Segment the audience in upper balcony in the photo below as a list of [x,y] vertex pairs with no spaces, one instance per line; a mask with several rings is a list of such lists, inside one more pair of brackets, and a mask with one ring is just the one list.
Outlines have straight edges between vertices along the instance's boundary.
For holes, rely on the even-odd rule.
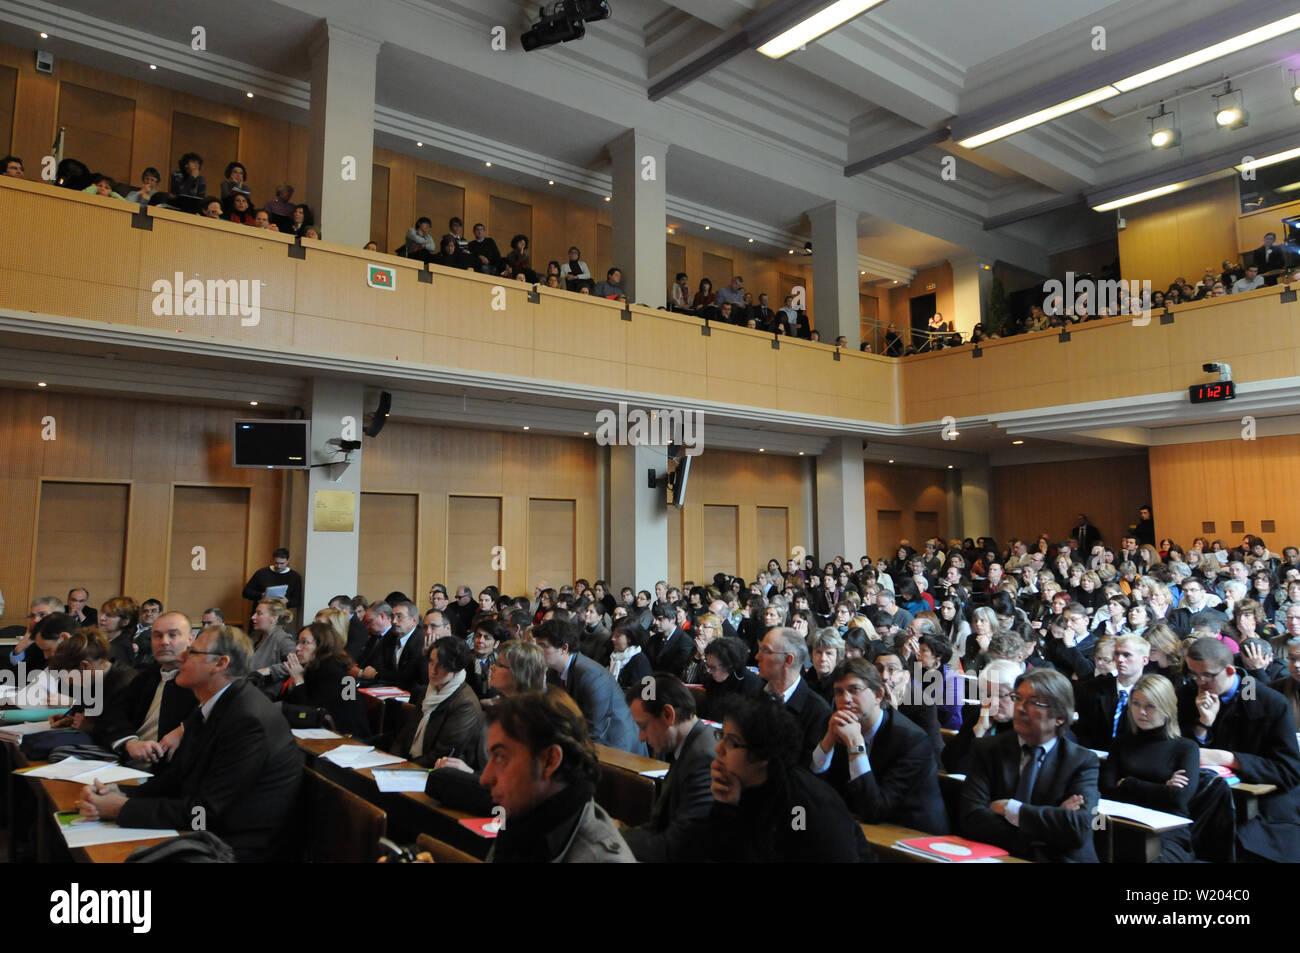
[[716,297],[712,289],[712,282],[706,277],[700,280],[697,292],[694,296],[692,302],[691,309],[698,313],[706,308],[714,306]]
[[738,275],[733,277],[730,286],[722,288],[717,292],[714,303],[720,306],[724,303],[729,302],[733,305],[733,310],[744,306],[743,277]]
[[427,216],[420,216],[414,226],[408,229],[406,236],[406,251],[407,257],[429,260],[435,255],[439,253],[439,242],[431,235],[432,223]]
[[596,284],[592,294],[598,297],[617,299],[625,297],[625,292],[622,286],[622,271],[617,267],[610,267],[605,280]]
[[22,159],[13,155],[8,155],[0,160],[0,174],[11,177],[24,178],[24,164]]
[[183,155],[178,163],[178,170],[171,173],[170,191],[172,195],[199,198],[205,197],[207,193],[206,182],[201,172],[203,164],[203,159],[198,153],[188,152]]
[[527,235],[517,234],[511,238],[511,251],[507,254],[503,273],[503,277],[514,278],[521,274],[528,283],[537,283],[538,275],[531,267],[528,251],[529,239]]
[[123,196],[116,191],[113,180],[105,174],[95,173],[91,184],[82,190],[83,192],[122,200]]
[[456,240],[457,250],[467,252],[469,251],[469,242],[464,235],[464,225],[462,220],[458,217],[451,217],[448,223],[448,233]]
[[467,250],[475,259],[475,270],[485,274],[499,275],[502,269],[503,259],[497,245],[493,239],[486,234],[486,226],[482,223],[476,223],[473,227],[473,240],[468,242]]
[[291,223],[294,206],[291,201],[294,193],[294,186],[287,184],[281,184],[276,187],[274,199],[265,203],[264,207],[270,216],[272,222],[279,228],[285,228]]
[[[1244,277],[1233,283],[1232,290],[1233,295],[1265,286],[1268,282],[1259,272],[1259,267],[1253,264],[1247,267]],[[1272,283],[1276,284],[1275,276]]]
[[251,206],[249,198],[241,193],[233,193],[227,201],[227,210],[224,219],[239,224],[256,225],[256,213]]
[[455,235],[447,234],[441,238],[438,252],[428,259],[431,263],[453,268],[468,270],[474,270],[475,260],[473,255],[459,247]]
[[1263,244],[1252,252],[1251,262],[1257,270],[1258,274],[1264,278],[1264,283],[1269,286],[1276,285],[1278,280],[1277,272],[1285,268],[1286,257],[1284,248],[1275,246],[1276,234],[1268,231],[1263,238]]
[[[255,212],[253,224],[256,228],[279,232],[278,226],[270,221],[269,213],[264,209]],[[235,200],[238,201],[238,195]]]
[[221,186],[221,199],[226,200],[233,194],[243,194],[251,199],[251,191],[246,182],[247,173],[243,164],[237,161],[232,161],[226,166],[223,180]]
[[280,228],[279,230],[288,234],[305,236],[306,229],[314,225],[314,217],[308,205],[298,203],[294,208],[288,228]]
[[669,300],[673,311],[681,312],[691,312],[691,294],[689,290],[688,277],[685,272],[679,272],[675,277],[674,282],[669,291]]
[[137,189],[130,190],[125,197],[127,201],[136,202],[143,207],[149,205],[152,198],[157,194],[161,179],[161,174],[153,166],[144,169],[141,175],[141,186]]

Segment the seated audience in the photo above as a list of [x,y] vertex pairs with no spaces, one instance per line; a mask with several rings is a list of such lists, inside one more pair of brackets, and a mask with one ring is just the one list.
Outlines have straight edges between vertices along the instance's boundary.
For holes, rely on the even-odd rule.
[[490,789],[494,803],[504,809],[505,822],[487,855],[490,863],[551,863],[636,862],[610,816],[593,800],[599,764],[582,713],[568,696],[550,693],[522,695],[504,700],[488,711],[488,761],[480,782]]
[[608,270],[606,279],[596,284],[592,292],[595,296],[610,299],[617,299],[627,297],[622,285],[622,272],[618,267],[613,267]]
[[623,620],[615,625],[611,639],[612,651],[608,664],[608,670],[616,679],[620,688],[626,692],[642,684],[643,679],[651,675],[654,669],[642,648],[646,633],[639,623],[629,620]]
[[781,700],[798,721],[802,733],[801,764],[806,764],[814,748],[824,736],[830,716],[830,705],[801,678],[800,673],[807,667],[808,655],[806,643],[793,628],[771,628],[763,637],[758,653],[759,676],[766,682],[765,691]]
[[271,218],[271,222],[279,228],[287,228],[291,223],[294,206],[291,201],[294,193],[294,186],[287,184],[281,184],[276,187],[273,200],[264,203],[264,207]]
[[475,263],[474,257],[468,252],[460,249],[454,236],[447,234],[441,238],[438,252],[428,259],[431,263],[446,267],[467,270],[473,270]]
[[284,599],[276,598],[265,598],[258,601],[251,619],[252,656],[250,662],[259,680],[263,691],[272,699],[278,696],[281,685],[289,673],[284,659],[296,648],[296,640],[289,630],[294,618]]
[[1300,638],[1292,637],[1285,644],[1288,672],[1287,676],[1271,683],[1269,687],[1280,694],[1287,700],[1294,720],[1297,733],[1300,734]]
[[473,663],[473,654],[463,641],[453,636],[444,636],[435,642],[427,660],[427,685],[418,686],[412,693],[411,702],[419,711],[418,719],[411,721],[402,729],[393,745],[393,751],[421,765],[432,767],[443,757],[457,757],[472,770],[482,770],[487,761],[484,731],[483,709],[466,676]]
[[126,196],[126,200],[136,202],[143,207],[149,205],[152,198],[159,193],[159,187],[161,180],[161,175],[158,170],[151,166],[144,169],[141,175],[141,188],[130,190]]
[[302,775],[302,755],[283,716],[245,678],[251,670],[252,645],[240,630],[230,627],[205,627],[183,658],[177,684],[193,691],[200,707],[186,718],[184,737],[172,758],[154,778],[135,788],[96,784],[82,789],[77,807],[84,818],[117,821],[122,827],[192,830],[201,817],[203,828],[225,840],[241,863],[286,859]]
[[205,180],[201,173],[203,161],[201,156],[193,152],[187,152],[178,160],[178,170],[171,173],[170,192],[173,196],[199,198],[205,197],[207,193]]
[[528,235],[517,234],[511,238],[511,250],[507,255],[505,260],[506,272],[507,277],[524,276],[524,280],[530,283],[537,283],[538,277],[537,273],[531,269],[528,251],[529,245]]
[[963,723],[955,736],[949,739],[942,752],[941,759],[944,770],[950,774],[968,774],[971,749],[977,740],[1003,733],[1014,733],[1015,683],[1022,673],[1022,665],[1006,659],[997,659],[989,662],[979,673],[979,705],[966,705],[963,709]]
[[92,178],[91,184],[83,189],[82,192],[121,200],[125,198],[115,190],[115,185],[111,177],[101,173],[95,173]]
[[552,618],[533,628],[533,639],[543,650],[548,670],[548,681],[565,689],[576,702],[589,722],[591,738],[593,742],[644,755],[644,747],[637,737],[637,732],[618,684],[608,670],[574,651],[578,648],[574,625],[565,619]]
[[391,626],[381,639],[370,663],[361,673],[362,678],[375,680],[381,684],[395,686],[412,693],[425,682],[426,670],[426,655],[424,643],[424,633],[419,631],[419,616],[417,607],[409,601],[399,601],[391,608]]
[[20,178],[24,178],[24,164],[22,159],[16,156],[8,155],[0,159],[0,174],[11,177]]
[[502,269],[503,259],[497,245],[494,240],[486,235],[486,229],[484,223],[476,223],[473,227],[473,240],[468,242],[466,249],[475,261],[475,270],[485,274],[499,275]]
[[324,709],[332,719],[335,731],[362,740],[367,739],[370,733],[364,706],[349,675],[351,662],[344,649],[345,643],[340,631],[328,622],[316,621],[299,632],[295,650],[284,658],[288,676],[281,688],[278,700],[289,706]]
[[233,160],[226,167],[221,185],[221,199],[225,201],[235,194],[242,194],[251,201],[251,191],[246,182],[246,170],[242,163]]
[[439,242],[431,235],[432,223],[427,216],[420,216],[412,227],[407,230],[405,246],[407,257],[431,260],[433,256],[439,253]]
[[579,292],[584,288],[589,290],[595,287],[595,282],[589,267],[581,257],[581,251],[575,246],[571,246],[568,250],[568,260],[560,266],[560,276],[563,287],[572,292]]
[[249,198],[241,193],[234,193],[226,201],[225,219],[234,223],[252,226],[256,224],[256,213],[251,206]]
[[734,696],[754,697],[762,692],[764,683],[760,676],[745,666],[750,654],[744,642],[734,637],[723,637],[711,641],[706,648],[704,654],[708,677],[705,681],[705,699],[701,710],[704,716],[714,720],[719,719],[728,700]]
[[1130,701],[1130,694],[1143,675],[1149,663],[1150,644],[1140,636],[1125,633],[1115,640],[1113,652],[1114,675],[1104,675],[1080,680],[1075,689],[1075,699],[1078,716],[1072,729],[1078,742],[1091,749],[1109,751],[1114,738],[1118,737],[1124,724],[1124,712]]

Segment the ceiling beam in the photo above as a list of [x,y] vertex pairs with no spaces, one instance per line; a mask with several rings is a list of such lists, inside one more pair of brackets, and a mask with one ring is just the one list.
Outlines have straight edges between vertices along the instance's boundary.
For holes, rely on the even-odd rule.
[[949,140],[950,128],[945,125],[937,129],[931,130],[892,148],[858,160],[845,167],[844,172],[845,177],[851,177],[918,151],[927,146]]

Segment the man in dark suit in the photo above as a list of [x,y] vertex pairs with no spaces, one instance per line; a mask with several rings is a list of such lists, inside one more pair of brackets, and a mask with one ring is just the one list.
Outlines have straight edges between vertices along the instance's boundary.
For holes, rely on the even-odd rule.
[[808,652],[805,640],[792,628],[781,627],[768,630],[758,649],[758,673],[766,682],[766,691],[779,698],[799,722],[801,733],[800,766],[806,766],[814,748],[825,735],[831,712],[829,704],[799,676],[808,665]]
[[340,594],[332,598],[328,604],[329,608],[339,610],[347,613],[349,618],[345,651],[354,662],[359,659],[367,644],[369,635],[363,619],[353,612],[352,598],[344,594]]
[[678,627],[676,621],[677,610],[674,604],[655,603],[653,610],[655,632],[650,635],[643,648],[654,670],[680,675],[689,663],[693,652],[693,640],[686,632]]
[[1078,716],[1072,730],[1078,742],[1091,749],[1109,751],[1113,740],[1123,729],[1125,712],[1131,692],[1142,675],[1149,660],[1150,645],[1138,635],[1125,634],[1118,637],[1115,643],[1113,659],[1116,673],[1082,679],[1075,685],[1075,699]]
[[1276,691],[1235,670],[1231,650],[1217,639],[1201,638],[1187,648],[1186,667],[1194,682],[1178,693],[1179,722],[1183,734],[1200,744],[1200,765],[1228,767],[1245,783],[1276,785],[1276,792],[1259,799],[1259,816],[1237,827],[1238,850],[1251,858],[1290,863],[1300,856],[1300,755],[1293,716],[1287,700]]
[[1038,862],[1096,862],[1091,821],[1098,801],[1098,757],[1064,737],[1075,702],[1070,682],[1058,672],[1040,668],[1021,677],[1017,684],[1013,732],[985,738],[973,744],[968,775],[962,793],[962,833],[971,839],[1001,846],[1014,855]]
[[878,668],[864,658],[851,658],[840,664],[832,675],[836,709],[829,719],[826,733],[812,753],[810,769],[838,790],[861,822],[894,824],[934,834],[947,834],[949,825],[938,785],[933,752],[927,735],[903,716],[884,706],[885,685]]
[[1219,631],[1228,620],[1226,615],[1220,610],[1209,605],[1204,584],[1199,577],[1191,577],[1184,580],[1182,586],[1182,600],[1179,607],[1168,612],[1166,620],[1182,638],[1186,638],[1196,625],[1208,625]]
[[881,647],[874,657],[874,663],[883,680],[888,706],[926,733],[936,766],[945,749],[945,742],[938,716],[938,705],[925,704],[913,687],[911,674],[906,669],[903,657],[891,648],[886,648],[883,643],[872,643]]
[[96,721],[92,737],[100,746],[125,754],[133,762],[158,763],[171,756],[179,743],[182,734],[175,731],[198,705],[193,691],[176,683],[182,657],[193,641],[189,618],[178,612],[167,612],[154,621],[151,637],[152,656],[158,664],[143,668],[122,693],[106,702],[103,713]]
[[[1285,267],[1285,253],[1282,248],[1275,246],[1276,234],[1268,231],[1263,238],[1263,244],[1252,252],[1251,263],[1258,269],[1258,273],[1262,275]],[[1265,286],[1277,285],[1278,275],[1265,276]]]
[[410,693],[427,682],[427,655],[424,648],[426,640],[419,630],[419,619],[418,608],[410,601],[401,601],[392,607],[392,627],[382,639],[371,668],[363,669],[363,677],[374,678],[382,684],[397,686]]
[[1100,543],[1102,538],[1100,531],[1090,523],[1085,514],[1079,513],[1077,517],[1077,522],[1071,533],[1071,537],[1077,544],[1076,552],[1079,556],[1081,561],[1086,561],[1092,553],[1092,548]]
[[361,672],[363,678],[374,678],[377,674],[377,667],[379,652],[385,638],[391,630],[393,610],[391,606],[385,602],[371,603],[366,612],[365,623],[368,634],[368,639],[357,660],[357,665]]
[[210,831],[229,843],[241,863],[286,859],[287,832],[302,778],[303,757],[282,714],[245,678],[251,668],[252,644],[237,628],[204,629],[184,657],[177,678],[180,685],[193,691],[200,705],[184,722],[185,736],[171,761],[157,776],[137,788],[123,790],[114,785],[84,787],[77,805],[83,817],[118,821],[123,827]]
[[608,669],[573,651],[577,645],[575,627],[567,620],[551,618],[533,629],[534,640],[544,653],[549,683],[559,685],[572,697],[588,720],[593,742],[639,754],[645,754],[645,747],[637,738],[638,733],[618,684]]
[[699,824],[706,822],[713,805],[710,773],[716,745],[713,731],[697,717],[694,697],[681,681],[672,675],[661,673],[654,675],[654,691],[648,694],[640,684],[627,691],[627,702],[641,739],[647,743],[655,756],[670,763],[668,772],[661,784],[648,822],[640,827],[622,830],[624,838],[639,862],[675,862],[687,859],[698,850]]
[[75,617],[82,626],[93,627],[98,625],[98,613],[96,609],[87,606],[88,592],[85,588],[75,588],[69,591],[67,601],[67,612]]

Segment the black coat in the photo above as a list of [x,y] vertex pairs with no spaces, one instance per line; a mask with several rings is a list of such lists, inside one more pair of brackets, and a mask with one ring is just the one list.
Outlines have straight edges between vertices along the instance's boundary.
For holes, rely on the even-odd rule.
[[[1195,742],[1185,737],[1165,738],[1163,728],[1134,732],[1123,728],[1110,749],[1110,756],[1101,766],[1099,787],[1101,796],[1191,818],[1191,803],[1196,793],[1199,779],[1199,749]],[[1162,848],[1158,861],[1163,862],[1189,862],[1194,859],[1192,849],[1192,829],[1190,825],[1162,833]],[[1176,770],[1184,771],[1189,781],[1185,787],[1174,787],[1166,783]]]
[[765,683],[758,675],[747,668],[742,668],[739,673],[734,673],[723,682],[718,682],[710,676],[705,682],[705,697],[700,712],[701,716],[716,721],[721,721],[728,703],[734,697],[757,697],[762,691]]
[[924,731],[896,712],[885,709],[880,727],[870,742],[868,754],[871,770],[850,781],[849,758],[844,745],[836,743],[829,768],[820,776],[839,792],[855,815],[864,823],[900,825],[932,834],[948,834],[949,822],[939,789],[932,748]]
[[[963,721],[955,736],[951,737],[943,748],[941,758],[943,769],[949,774],[968,774],[971,748],[978,740],[974,734],[974,727],[979,720],[981,709],[980,705],[968,705],[963,708]],[[989,729],[983,737],[987,738],[1005,732],[1014,733],[1013,722],[1002,723],[991,719]]]
[[[146,718],[162,676],[157,664],[141,670],[120,695],[107,700],[103,712],[96,721],[93,736],[96,742],[106,748],[113,749],[116,744],[137,733]],[[159,712],[158,735],[159,740],[180,725],[198,705],[192,690],[178,686],[173,678],[164,688]]]
[[280,700],[288,704],[324,708],[332,718],[338,732],[350,735],[359,740],[366,740],[371,732],[363,703],[358,696],[354,684],[350,687],[344,683],[350,668],[338,660],[325,660],[318,666],[306,668],[304,672],[304,683],[282,692]]
[[821,740],[825,734],[831,712],[830,706],[820,695],[816,693],[806,680],[802,679],[786,704],[786,708],[794,715],[800,726],[802,740],[799,764],[806,766],[809,762],[812,750]]
[[[973,744],[967,778],[962,790],[962,834],[971,839],[1000,846],[1014,855],[1038,862],[1097,862],[1093,841],[1092,819],[1098,803],[1098,759],[1091,751],[1064,738],[1059,738],[1041,767],[1029,802],[1021,806],[1018,827],[990,809],[991,801],[1014,798],[1020,775],[1020,738],[1013,730],[982,739]],[[1083,806],[1074,812],[1058,806],[1075,793],[1083,797]]]
[[668,672],[678,676],[682,674],[689,663],[694,651],[693,639],[682,628],[675,628],[667,638],[657,632],[650,636],[643,647],[643,653],[647,656],[654,671]]
[[383,638],[371,664],[376,670],[376,680],[383,684],[397,686],[410,693],[428,682],[428,662],[424,652],[424,638],[418,627],[412,631],[397,655],[397,649],[400,643],[397,629],[391,628]]
[[697,842],[704,836],[698,826],[706,822],[712,810],[714,802],[711,792],[711,765],[714,759],[716,744],[712,729],[698,720],[687,736],[680,757],[674,760],[671,753],[667,754],[670,764],[668,773],[662,782],[648,821],[639,827],[622,830],[624,840],[640,862],[672,862],[684,860],[698,850]]
[[639,685],[645,677],[653,675],[654,669],[644,651],[638,653],[625,663],[620,669],[617,678],[618,686],[626,693],[634,685]]
[[134,789],[123,789],[129,796],[118,817],[120,826],[142,828],[207,829],[229,843],[241,863],[283,859],[290,842],[286,837],[302,780],[304,758],[281,712],[252,685],[242,680],[230,684],[219,697],[206,722],[197,708],[185,719],[185,736],[171,761],[154,778]]
[[[1081,680],[1075,684],[1075,708],[1079,716],[1072,726],[1072,730],[1079,743],[1091,749],[1110,751],[1113,739],[1115,713],[1119,695],[1117,678],[1113,675],[1104,675]],[[1128,715],[1122,715],[1118,733],[1123,734],[1128,730],[1125,724]]]

